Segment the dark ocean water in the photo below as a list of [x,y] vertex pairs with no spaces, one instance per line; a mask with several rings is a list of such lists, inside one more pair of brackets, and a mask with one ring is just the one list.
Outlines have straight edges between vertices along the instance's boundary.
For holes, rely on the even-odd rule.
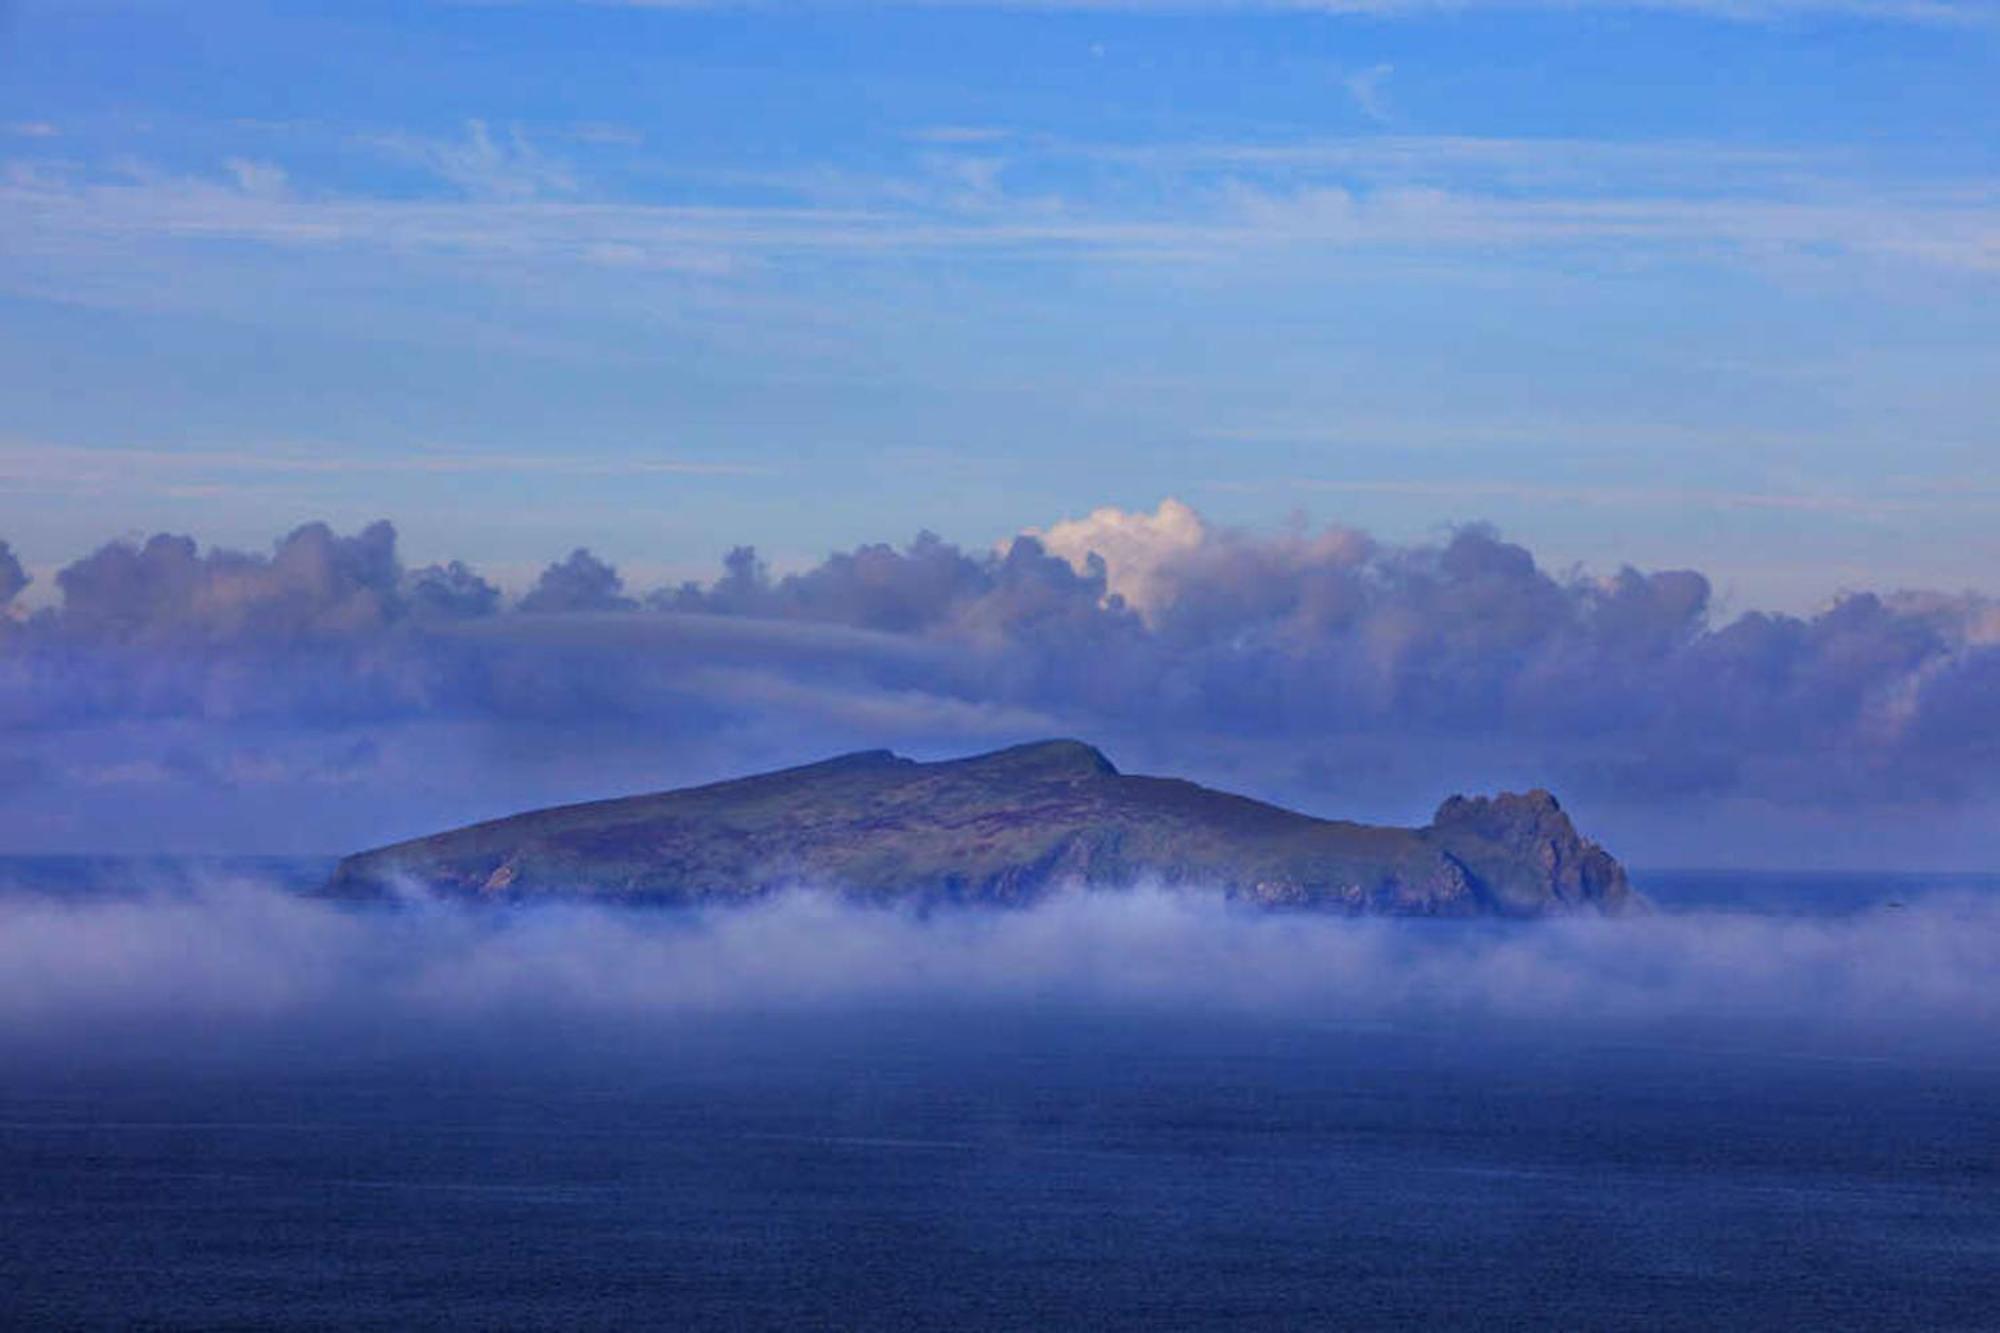
[[[1721,964],[1691,962],[1709,939],[1632,957],[1663,975],[1628,993],[1624,966],[1584,967],[1530,935],[1458,950],[1511,985],[1554,988],[1546,1003],[1493,1012],[1485,989],[1429,1006],[1294,983],[1223,1005],[1208,991],[1052,983],[1098,966],[1088,951],[1019,992],[953,982],[970,953],[920,985],[762,1005],[736,992],[538,1004],[534,987],[585,988],[571,964],[516,973],[499,1003],[488,946],[394,976],[353,979],[347,957],[277,928],[249,936],[288,973],[338,977],[238,993],[213,973],[249,957],[203,949],[226,925],[200,916],[167,972],[135,936],[186,925],[186,916],[99,915],[133,868],[14,862],[10,879],[17,983],[0,991],[0,1321],[12,1327],[1091,1327],[2000,1328],[2000,1039],[1972,989],[1937,989],[1939,968],[1978,971],[2000,882],[1979,878],[1651,875],[1644,885],[1675,919],[1716,920]],[[1689,999],[1754,959],[1777,954],[1760,984],[1714,1008]],[[1906,921],[1942,893],[1947,951],[1926,954]],[[149,894],[177,899],[213,871],[150,867]],[[1203,965],[1276,968],[1249,934]],[[1802,1025],[1820,985],[1854,1020]],[[1383,933],[1401,966],[1443,937]],[[820,918],[806,935],[875,965]],[[761,982],[776,992],[807,963],[787,954]],[[1879,917],[1900,943],[1857,958]],[[311,879],[301,865],[252,868],[267,882]]]

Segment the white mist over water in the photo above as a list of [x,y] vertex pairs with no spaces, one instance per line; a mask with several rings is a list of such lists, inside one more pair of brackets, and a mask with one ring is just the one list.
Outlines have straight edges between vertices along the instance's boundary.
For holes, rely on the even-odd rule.
[[1828,918],[1699,913],[1620,920],[1452,923],[1255,914],[1197,894],[1151,890],[1068,894],[1027,911],[910,913],[802,893],[744,908],[686,912],[551,906],[493,912],[450,907],[359,911],[312,902],[252,880],[230,878],[187,891],[79,899],[29,895],[0,897],[0,1049],[57,1054],[134,1049],[159,1057],[275,1038],[334,1052],[361,1040],[421,1044],[467,1034],[584,1027],[665,1029],[729,1015],[822,1016],[892,1008],[918,1014],[971,1007],[1206,1015],[1299,1024],[1411,1025],[1531,1040],[1721,1041],[1820,1052],[1988,1060],[2000,1023],[2000,901],[1990,895],[1935,893],[1899,909]]

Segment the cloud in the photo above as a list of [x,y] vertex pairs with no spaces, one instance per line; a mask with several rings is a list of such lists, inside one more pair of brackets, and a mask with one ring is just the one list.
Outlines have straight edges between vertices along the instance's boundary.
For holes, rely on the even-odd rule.
[[97,493],[120,487],[175,493],[204,493],[204,489],[262,484],[274,478],[350,476],[400,477],[527,476],[604,478],[678,476],[705,477],[745,477],[769,475],[767,466],[645,455],[474,453],[416,450],[371,455],[342,454],[325,445],[309,446],[274,441],[252,450],[191,450],[69,445],[9,440],[0,442],[0,480],[36,489]]
[[1201,894],[1149,891],[1068,895],[1026,912],[913,915],[803,894],[711,913],[648,913],[569,907],[496,915],[444,910],[344,913],[246,880],[217,877],[136,894],[128,881],[65,899],[0,891],[0,1049],[17,1061],[39,1054],[75,1061],[229,1053],[267,1042],[287,1060],[457,1047],[475,1033],[521,1044],[618,1030],[653,1034],[733,1016],[829,1020],[860,1013],[1085,1012],[1328,1021],[1558,1044],[1640,1040],[1805,1055],[1986,1061],[2000,1003],[1989,977],[2000,913],[1989,897],[1920,894],[1902,910],[1823,919],[1695,914],[1625,922],[1547,922],[1530,929],[1248,914]]
[[289,178],[285,170],[276,164],[241,158],[230,158],[224,164],[242,192],[247,195],[274,198],[283,196],[287,190]]
[[27,587],[30,579],[8,542],[0,539],[0,615],[4,615],[10,603]]
[[1369,119],[1386,124],[1391,118],[1386,95],[1386,86],[1394,71],[1393,64],[1379,63],[1365,69],[1349,74],[1342,79],[1343,85],[1359,110]]
[[597,559],[586,549],[578,548],[562,561],[546,567],[534,587],[520,602],[520,610],[527,613],[567,613],[629,610],[638,604],[622,594],[623,581],[611,566]]
[[[184,274],[190,242],[220,249],[206,260],[232,270],[262,253],[399,257],[462,281],[519,283],[528,270],[595,275],[610,270],[737,287],[825,266],[921,264],[968,258],[1037,257],[1065,264],[1116,266],[1326,265],[1379,255],[1606,254],[1709,266],[1805,265],[1821,276],[1857,273],[1858,262],[1987,275],[2000,270],[2000,222],[1988,180],[1925,173],[1915,162],[1720,144],[1380,135],[1275,142],[1111,145],[1019,138],[1008,143],[1005,164],[965,143],[916,145],[908,160],[867,174],[821,165],[792,173],[690,172],[689,189],[671,201],[577,181],[524,144],[477,125],[463,142],[394,137],[388,148],[453,186],[453,192],[372,193],[288,181],[274,165],[233,159],[222,176],[177,174],[119,163],[54,170],[21,165],[0,181],[0,219],[19,262],[15,286],[72,301],[85,291],[116,301],[105,279],[150,261]],[[134,295],[159,300],[162,284],[141,282]],[[63,264],[76,274],[67,288],[51,276]],[[746,203],[745,181],[764,187]]]
[[[0,727],[51,773],[159,772],[172,755],[190,771],[234,772],[242,753],[285,753],[298,798],[354,768],[311,759],[364,745],[386,802],[398,784],[457,793],[466,815],[576,795],[568,755],[591,754],[588,794],[711,776],[852,747],[892,744],[945,753],[1053,733],[1089,734],[1139,762],[1314,803],[1421,812],[1451,790],[1539,782],[1581,803],[1625,803],[1665,832],[1709,800],[1747,801],[1794,812],[1983,808],[2000,790],[2000,606],[1975,595],[1845,592],[1814,615],[1716,614],[1707,578],[1691,569],[1550,572],[1526,549],[1476,525],[1437,543],[1398,547],[1342,527],[1263,534],[1230,530],[1169,501],[1150,514],[1105,509],[982,552],[923,533],[905,545],[866,544],[780,577],[740,546],[713,579],[636,592],[585,547],[550,565],[516,607],[462,561],[406,570],[386,522],[349,536],[307,524],[261,554],[202,548],[185,536],[113,542],[56,574],[60,602],[16,621],[0,645]],[[53,779],[9,793],[0,820],[112,818]]]
[[[1977,25],[1992,22],[1991,10],[1979,0],[891,0],[902,7],[922,9],[1010,9],[1053,12],[1145,13],[1268,12],[1379,18],[1455,16],[1484,13],[1510,13],[1552,9],[1562,11],[1630,11],[1681,14],[1737,22],[1769,22],[1810,17],[1851,18],[1898,23]],[[588,4],[671,10],[748,7],[754,0],[583,0]]]
[[916,142],[937,145],[963,146],[968,145],[989,145],[1002,142],[1012,137],[1013,131],[999,127],[971,125],[936,125],[910,131],[906,137]]
[[337,537],[324,523],[302,526],[281,541],[269,559],[214,549],[201,554],[191,538],[159,535],[140,545],[117,541],[64,568],[56,577],[63,596],[59,627],[64,636],[94,643],[117,643],[139,640],[270,643],[359,634],[381,628],[397,615],[401,571],[394,551],[395,535],[388,523],[376,523],[354,537]]
[[467,120],[462,139],[429,138],[406,135],[388,136],[373,141],[392,154],[422,166],[471,198],[498,201],[518,201],[575,194],[579,183],[568,167],[538,151],[517,127],[497,138],[482,119]]
[[568,136],[579,143],[625,147],[639,147],[647,141],[643,131],[631,126],[609,122],[593,121],[575,123],[568,127]]
[[500,590],[460,561],[454,560],[442,565],[434,564],[412,572],[405,584],[413,615],[420,619],[451,620],[491,615],[499,608]]
[[1155,611],[1166,596],[1164,568],[1173,561],[1201,546],[1209,535],[1199,516],[1183,502],[1168,498],[1152,514],[1130,513],[1111,507],[1097,509],[1084,518],[1059,522],[1045,531],[1031,528],[1025,534],[1038,540],[1045,550],[1070,562],[1080,572],[1086,572],[1089,557],[1094,554],[1103,561],[1108,590],[1144,614]]

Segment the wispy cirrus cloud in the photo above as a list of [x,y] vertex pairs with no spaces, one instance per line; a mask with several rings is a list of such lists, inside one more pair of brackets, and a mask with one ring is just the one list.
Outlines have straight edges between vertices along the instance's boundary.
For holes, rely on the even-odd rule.
[[1470,478],[1431,481],[1407,479],[1387,480],[1300,478],[1288,478],[1282,485],[1291,490],[1355,496],[1392,495],[1419,496],[1464,503],[1481,503],[1503,500],[1626,507],[1667,507],[1687,511],[1738,509],[1877,518],[1928,514],[2000,514],[2000,497],[1992,494],[1860,494],[1828,490],[1794,492],[1629,485],[1599,485],[1526,482]]
[[470,197],[503,202],[576,194],[580,185],[569,164],[541,152],[518,126],[496,134],[483,119],[467,120],[462,138],[443,138],[403,134],[374,137],[369,142],[395,157],[420,166]]
[[[1012,148],[1008,158],[927,155],[902,175],[832,170],[720,179],[707,202],[666,202],[627,195],[573,193],[574,177],[556,167],[440,169],[461,197],[337,193],[292,182],[278,165],[235,160],[219,175],[16,167],[0,185],[0,219],[20,254],[81,256],[154,244],[225,243],[277,249],[362,250],[722,276],[763,265],[821,261],[884,261],[976,253],[1115,263],[1232,263],[1249,256],[1593,249],[1724,262],[1790,254],[1854,256],[1975,272],[2000,272],[2000,183],[1981,179],[1882,179],[1817,155],[1682,144],[1397,137],[1311,143]],[[772,202],[724,202],[746,178],[793,197]]]
[[1012,137],[1012,132],[1004,127],[972,125],[936,125],[910,131],[907,137],[916,142],[929,144],[961,146],[968,145],[988,145],[1003,142]]
[[[1817,17],[1837,17],[1897,23],[1948,24],[1991,24],[1999,17],[1984,0],[884,0],[885,7],[938,10],[975,9],[1122,14],[1249,13],[1293,13],[1333,17],[1388,18],[1440,17],[1549,10],[1570,12],[1625,11],[1686,15],[1735,22],[1755,23]],[[593,6],[667,10],[750,8],[757,0],[581,0]],[[802,0],[796,8],[828,8],[832,0]]]
[[314,476],[427,476],[431,477],[520,476],[607,478],[688,477],[749,477],[769,475],[772,469],[764,465],[658,456],[610,456],[575,453],[524,454],[500,452],[403,451],[371,455],[304,445],[225,450],[107,447],[0,441],[0,492],[11,487],[89,491],[111,486],[187,487],[208,478]]
[[1387,93],[1387,85],[1394,72],[1394,65],[1384,62],[1346,75],[1341,82],[1360,112],[1378,123],[1387,123],[1391,118]]

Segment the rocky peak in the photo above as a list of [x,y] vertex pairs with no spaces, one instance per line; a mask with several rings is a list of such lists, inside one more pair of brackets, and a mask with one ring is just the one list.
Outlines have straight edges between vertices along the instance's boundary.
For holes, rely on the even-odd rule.
[[1454,795],[1441,804],[1432,821],[1432,827],[1460,829],[1483,837],[1512,839],[1523,835],[1558,834],[1576,838],[1574,828],[1555,796],[1545,789],[1535,788],[1523,793],[1501,793],[1493,797]]
[[1524,793],[1505,793],[1492,797],[1452,796],[1440,806],[1425,836],[1462,864],[1498,911],[1517,913],[1539,913],[1595,907],[1605,911],[1643,910],[1643,900],[1632,890],[1621,866],[1597,844],[1581,837],[1555,797],[1539,787]]

